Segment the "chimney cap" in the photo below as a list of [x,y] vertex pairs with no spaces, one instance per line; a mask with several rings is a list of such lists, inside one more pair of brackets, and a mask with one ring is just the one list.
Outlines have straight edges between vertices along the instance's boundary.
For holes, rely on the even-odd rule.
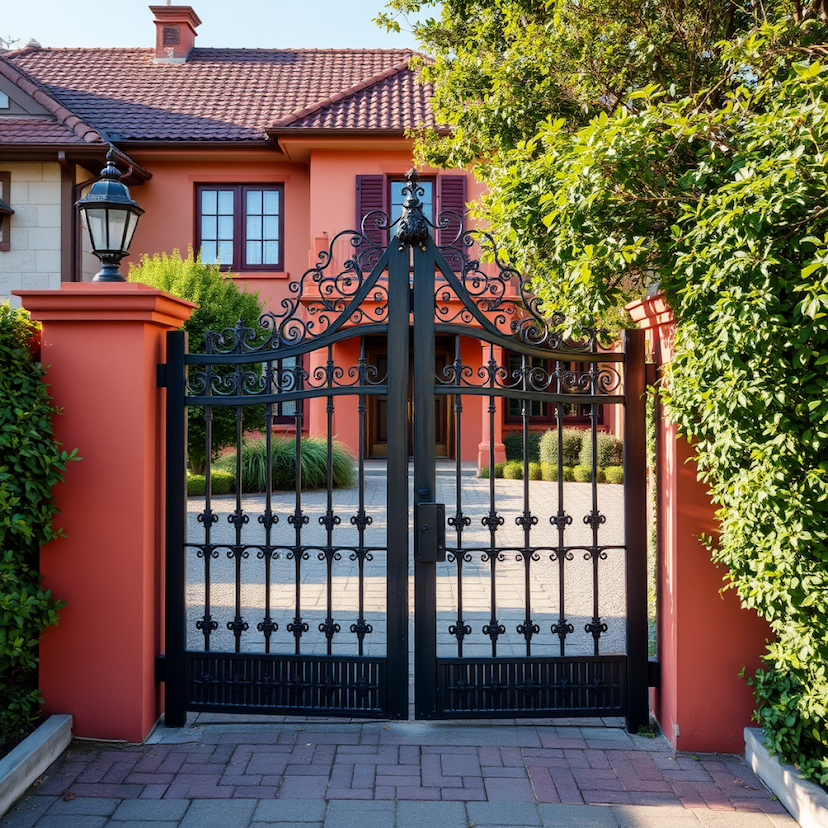
[[177,22],[187,22],[194,28],[198,27],[202,22],[191,5],[164,5],[162,6],[152,5],[148,7],[154,15],[157,21],[162,21],[166,22],[174,20]]

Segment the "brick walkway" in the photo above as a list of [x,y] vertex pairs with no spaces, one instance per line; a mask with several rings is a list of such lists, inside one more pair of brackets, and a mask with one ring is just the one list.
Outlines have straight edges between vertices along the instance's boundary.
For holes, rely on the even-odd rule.
[[673,754],[665,740],[630,736],[618,727],[555,726],[524,724],[332,723],[196,724],[183,731],[158,730],[149,743],[133,747],[76,741],[0,825],[4,828],[128,828],[138,826],[197,828],[278,825],[375,828],[502,826],[707,826],[765,828],[796,825],[738,756]]

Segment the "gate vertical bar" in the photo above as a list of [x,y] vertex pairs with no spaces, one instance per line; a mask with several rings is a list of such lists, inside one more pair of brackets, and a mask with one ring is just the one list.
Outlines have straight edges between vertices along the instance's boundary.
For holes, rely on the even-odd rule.
[[412,245],[414,265],[414,335],[414,372],[413,395],[415,404],[414,415],[414,493],[415,557],[414,561],[415,651],[415,719],[430,719],[436,717],[437,693],[436,636],[437,632],[436,603],[436,562],[420,562],[417,552],[418,503],[434,501],[436,497],[435,397],[434,389],[435,377],[435,263],[433,239],[429,236],[423,243]]
[[648,686],[647,550],[646,503],[647,480],[646,473],[645,376],[644,332],[639,330],[625,330],[623,334],[625,399],[623,459],[624,463],[624,508],[626,559],[627,712],[626,725],[628,732],[634,733],[649,723]]
[[182,727],[187,722],[184,701],[184,676],[186,563],[185,550],[187,521],[186,478],[187,410],[185,404],[186,382],[185,356],[188,346],[187,332],[171,331],[166,334],[167,359],[166,366],[166,496],[165,573],[165,725],[169,727]]
[[406,408],[408,400],[409,368],[409,325],[410,303],[409,272],[410,253],[408,246],[393,239],[389,249],[388,282],[388,324],[387,347],[388,358],[387,457],[387,559],[386,566],[387,620],[387,701],[389,718],[408,719],[409,658],[408,623],[409,604],[408,583],[409,558],[408,525],[408,454]]

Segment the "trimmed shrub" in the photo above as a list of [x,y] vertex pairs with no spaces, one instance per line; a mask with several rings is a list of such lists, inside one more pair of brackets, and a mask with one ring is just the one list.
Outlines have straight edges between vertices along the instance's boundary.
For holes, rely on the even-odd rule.
[[490,479],[490,468],[487,466],[478,469],[478,478],[485,479]]
[[[562,432],[563,450],[563,465],[568,466],[574,466],[578,464],[586,431],[580,429],[564,428]],[[541,462],[557,464],[558,458],[558,437],[556,428],[545,432],[540,441],[539,458]]]
[[563,466],[563,478],[565,482],[573,482],[575,479],[574,474],[574,470],[572,466]]
[[523,463],[520,461],[510,461],[505,464],[503,472],[503,476],[505,479],[516,480],[523,480]]
[[[596,436],[597,442],[597,463],[598,467],[617,466],[623,464],[623,443],[611,434],[599,432]],[[592,444],[591,437],[588,433],[583,441],[579,459],[579,465],[592,466]]]
[[[189,250],[187,258],[182,258],[177,248],[170,254],[143,255],[139,264],[131,264],[127,279],[132,282],[141,282],[166,291],[181,298],[198,303],[189,320],[183,324],[183,329],[189,333],[189,348],[192,353],[205,353],[205,334],[209,331],[218,333],[225,329],[233,328],[240,319],[245,326],[256,329],[259,317],[264,311],[257,292],[253,293],[241,290],[229,274],[220,272],[218,265],[205,264]],[[188,410],[188,453],[192,472],[203,473],[206,461],[205,415],[203,407],[191,406]],[[214,456],[225,446],[236,443],[236,411],[234,407],[214,406],[212,413],[212,449]],[[264,406],[248,405],[243,410],[243,425],[245,430],[256,430],[264,427]],[[223,369],[213,366],[213,372],[232,371],[230,367]],[[257,370],[258,366],[251,364],[250,370]]]
[[574,467],[572,471],[574,482],[591,482],[592,478],[592,471],[590,466],[586,466],[581,464]]
[[44,368],[32,355],[36,348],[40,329],[24,311],[0,303],[0,747],[10,747],[29,732],[39,717],[42,699],[37,688],[38,641],[43,630],[58,623],[58,611],[66,603],[53,599],[51,591],[41,588],[41,574],[37,571],[40,548],[47,542],[64,534],[53,524],[58,511],[53,500],[53,487],[62,482],[67,461],[77,459],[76,450],[65,452],[54,439],[53,418],[58,414],[43,380]]
[[505,462],[495,463],[495,478],[503,478],[504,474],[505,466],[507,465]]
[[[307,490],[325,488],[327,484],[327,437],[305,437],[301,439],[300,454],[302,488]],[[242,472],[241,491],[248,493],[265,491],[267,479],[267,446],[265,438],[245,439],[242,445],[241,468]],[[273,437],[272,442],[272,489],[277,490],[293,490],[295,486],[296,469],[295,464],[295,440],[290,437]],[[356,475],[356,461],[350,450],[338,441],[333,441],[332,455],[334,488],[346,488],[353,485]],[[236,454],[234,450],[222,455],[216,462],[216,468],[232,473],[236,465]]]
[[609,466],[604,470],[606,482],[613,484],[619,484],[623,483],[623,466],[617,465],[613,466]]
[[599,483],[605,483],[606,481],[604,468],[599,466],[596,470],[596,481]]
[[[505,448],[507,461],[512,460],[523,460],[523,435],[522,430],[515,430],[504,433],[503,437],[503,441]],[[529,449],[529,458],[530,462],[540,462],[540,443],[544,433],[540,431],[529,431],[528,437]]]
[[187,474],[187,492],[188,496],[203,496],[206,491],[206,479],[205,475],[195,474]]
[[542,472],[540,463],[534,462],[529,463],[528,471],[529,479],[532,480],[542,480]]
[[542,477],[543,481],[557,482],[558,477],[557,470],[557,464],[543,462],[540,464]]
[[[235,476],[233,472],[227,471],[220,469],[214,469],[211,473],[211,478],[212,482],[211,491],[213,495],[224,495],[233,492],[235,488]],[[206,491],[206,475],[188,474],[187,479],[187,492],[188,496],[203,496]]]

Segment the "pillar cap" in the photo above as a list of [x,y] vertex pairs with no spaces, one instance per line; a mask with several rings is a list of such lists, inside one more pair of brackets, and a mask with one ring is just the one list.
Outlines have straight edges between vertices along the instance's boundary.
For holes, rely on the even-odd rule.
[[13,295],[20,297],[24,308],[29,310],[32,320],[54,322],[135,322],[154,324],[174,329],[179,328],[187,321],[198,305],[153,287],[139,283],[95,283],[66,283],[58,290],[12,290]]

